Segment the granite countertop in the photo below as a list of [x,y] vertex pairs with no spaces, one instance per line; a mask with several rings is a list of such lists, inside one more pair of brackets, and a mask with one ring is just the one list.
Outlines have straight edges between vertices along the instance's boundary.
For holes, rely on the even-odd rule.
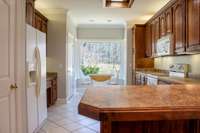
[[136,73],[140,73],[145,75],[154,76],[159,79],[159,80],[168,82],[172,83],[181,84],[200,84],[200,79],[196,78],[184,78],[174,77],[170,77],[168,72],[167,71],[163,71],[155,70],[157,71],[151,70],[136,70]]
[[148,120],[152,120],[156,119],[161,120],[168,120],[176,118],[177,119],[185,119],[200,118],[200,85],[159,85],[157,86],[118,86],[96,87],[92,87],[86,90],[86,92],[80,102],[79,107],[79,113],[94,119],[99,120],[101,119],[101,114],[108,114],[117,116],[122,114],[126,115],[127,114],[131,115],[133,119]]

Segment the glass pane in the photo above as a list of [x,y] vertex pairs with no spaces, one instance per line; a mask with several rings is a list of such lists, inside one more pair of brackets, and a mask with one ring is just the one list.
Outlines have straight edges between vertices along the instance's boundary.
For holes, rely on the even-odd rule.
[[[80,61],[81,69],[85,68],[86,70],[88,66],[88,70],[85,71],[89,71],[84,75],[91,74],[116,74],[117,71],[119,73],[121,58],[121,43],[119,42],[85,42],[81,44],[80,49]],[[95,69],[94,71],[91,69]]]

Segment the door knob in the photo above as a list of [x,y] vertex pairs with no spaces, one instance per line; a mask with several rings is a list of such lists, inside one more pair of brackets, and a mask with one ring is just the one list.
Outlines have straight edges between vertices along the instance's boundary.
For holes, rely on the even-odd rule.
[[15,82],[14,86],[12,83],[10,86],[10,90],[16,90],[18,88]]

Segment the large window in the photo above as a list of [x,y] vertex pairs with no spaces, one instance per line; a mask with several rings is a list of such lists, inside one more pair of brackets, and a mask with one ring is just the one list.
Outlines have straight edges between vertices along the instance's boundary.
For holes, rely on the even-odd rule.
[[80,48],[80,66],[83,67],[93,67],[98,68],[98,74],[112,74],[114,75],[120,71],[121,59],[122,61],[121,53],[122,45],[120,41],[105,41],[101,42],[101,41],[85,41],[81,43]]

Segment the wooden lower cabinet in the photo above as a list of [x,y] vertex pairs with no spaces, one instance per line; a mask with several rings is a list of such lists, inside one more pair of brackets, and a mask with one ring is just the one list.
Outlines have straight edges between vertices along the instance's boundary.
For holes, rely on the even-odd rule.
[[199,133],[200,131],[200,120],[165,120],[161,121],[144,121],[126,122],[111,122],[111,130],[106,132],[101,131],[103,132],[100,133]]
[[50,106],[55,104],[57,100],[57,74],[55,73],[47,73],[47,107],[51,107]]

